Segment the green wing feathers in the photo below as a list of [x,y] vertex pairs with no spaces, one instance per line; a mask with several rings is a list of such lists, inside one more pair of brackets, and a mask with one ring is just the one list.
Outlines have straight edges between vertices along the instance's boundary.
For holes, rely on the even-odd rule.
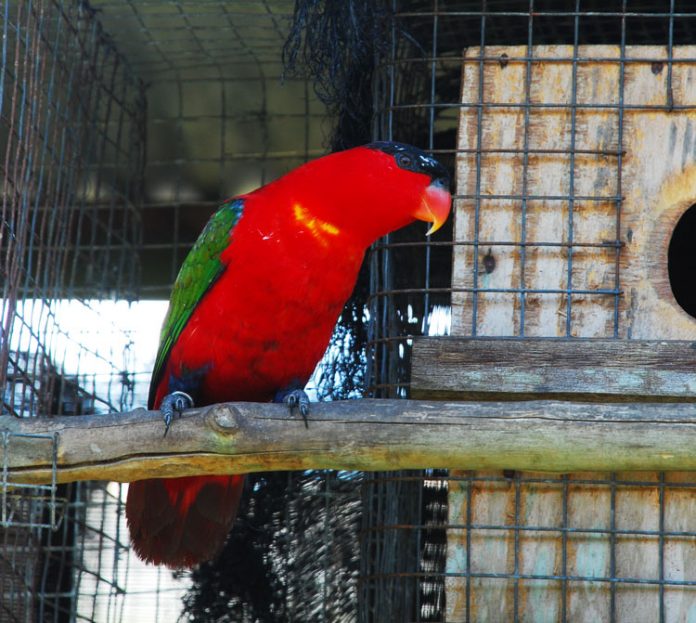
[[229,235],[241,216],[244,200],[236,199],[225,203],[212,216],[183,263],[173,287],[168,310],[161,333],[160,342],[151,381],[149,399],[149,408],[153,407],[155,395],[172,348],[200,301],[224,270],[225,266],[220,259],[220,255],[229,243]]

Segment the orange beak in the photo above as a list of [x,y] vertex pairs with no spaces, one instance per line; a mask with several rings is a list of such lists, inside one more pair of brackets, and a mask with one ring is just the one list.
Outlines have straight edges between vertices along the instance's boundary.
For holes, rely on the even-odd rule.
[[413,215],[415,219],[431,223],[432,225],[425,235],[429,236],[439,230],[446,221],[449,215],[451,206],[452,198],[448,190],[440,183],[434,182],[427,187],[422,196],[420,205],[418,209]]

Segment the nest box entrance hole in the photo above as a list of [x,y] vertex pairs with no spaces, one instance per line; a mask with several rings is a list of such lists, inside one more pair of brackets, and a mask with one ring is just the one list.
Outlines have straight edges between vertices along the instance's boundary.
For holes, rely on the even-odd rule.
[[671,289],[676,300],[682,309],[691,316],[696,318],[696,287],[694,281],[694,275],[696,275],[696,204],[692,204],[682,215],[673,230],[668,249],[668,272]]

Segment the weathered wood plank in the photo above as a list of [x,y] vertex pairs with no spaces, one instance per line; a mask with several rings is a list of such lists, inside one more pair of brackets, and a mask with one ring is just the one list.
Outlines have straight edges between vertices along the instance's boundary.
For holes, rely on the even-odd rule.
[[596,397],[642,400],[668,399],[696,401],[696,341],[674,341],[535,339],[530,338],[502,339],[450,337],[416,338],[413,345],[411,390],[413,398],[451,397],[473,395],[506,395],[519,400],[521,396],[550,397],[555,395]]
[[418,468],[507,469],[561,472],[580,470],[665,470],[696,469],[696,412],[692,405],[643,403],[595,404],[543,401],[460,403],[389,400],[361,400],[313,405],[308,429],[280,404],[231,403],[188,412],[175,422],[165,439],[159,413],[139,410],[128,413],[99,416],[18,419],[7,416],[0,418],[0,432],[9,435],[7,456],[0,455],[0,463],[7,465],[9,482],[35,483],[51,481],[51,444],[23,436],[29,434],[57,434],[57,482],[88,479],[133,480],[157,475],[163,477],[301,469],[351,469],[368,471]]

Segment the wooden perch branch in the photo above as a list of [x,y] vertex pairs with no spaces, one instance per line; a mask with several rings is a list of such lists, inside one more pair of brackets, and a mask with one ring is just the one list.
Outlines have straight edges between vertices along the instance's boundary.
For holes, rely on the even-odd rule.
[[29,435],[56,435],[57,482],[93,479],[127,481],[156,476],[169,477],[202,474],[244,473],[269,470],[324,469],[386,470],[407,468],[508,469],[562,472],[590,470],[696,470],[696,407],[692,404],[618,403],[587,403],[536,401],[500,403],[490,402],[440,402],[383,400],[364,400],[313,404],[308,427],[281,404],[228,403],[190,411],[174,422],[166,439],[160,413],[141,410],[103,416],[41,418],[20,420],[8,416],[0,418],[0,431],[5,431],[7,456],[0,447],[0,465],[5,466],[8,483],[51,483],[51,452]]

